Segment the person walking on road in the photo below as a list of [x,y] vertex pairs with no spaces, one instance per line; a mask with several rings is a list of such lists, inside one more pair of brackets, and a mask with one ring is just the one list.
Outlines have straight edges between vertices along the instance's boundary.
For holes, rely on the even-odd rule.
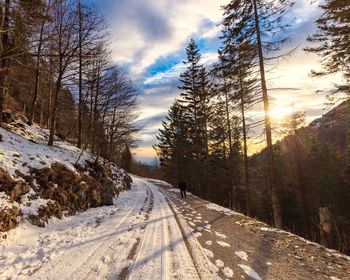
[[187,186],[185,181],[180,181],[179,183],[180,193],[181,191],[181,196],[182,198],[186,198],[186,188]]

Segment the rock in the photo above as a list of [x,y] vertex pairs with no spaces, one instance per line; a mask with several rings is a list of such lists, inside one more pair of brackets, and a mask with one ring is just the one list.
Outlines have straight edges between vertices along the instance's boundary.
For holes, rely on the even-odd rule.
[[18,181],[20,182],[17,182],[12,190],[11,196],[13,200],[18,201],[19,201],[21,196],[27,194],[29,191],[29,187],[27,183],[22,181]]
[[15,206],[11,208],[4,207],[6,208],[0,210],[0,232],[5,232],[15,228],[18,223],[17,221],[17,217],[19,214],[19,209]]
[[11,192],[15,185],[16,184],[14,180],[10,177],[8,173],[6,172],[1,168],[0,169],[0,191],[4,191],[6,194],[11,195]]
[[12,115],[11,112],[6,111],[2,113],[2,119],[3,123],[10,124],[10,123],[14,123],[15,121],[15,120]]
[[106,185],[101,188],[101,204],[109,206],[109,205],[113,205],[113,197],[115,196],[116,192],[116,188],[112,185]]
[[60,219],[62,218],[62,209],[60,205],[56,202],[48,202],[46,206],[42,206],[38,211],[38,215],[31,215],[30,214],[29,219],[31,223],[40,227],[45,227],[46,224],[51,217],[56,217]]
[[25,194],[29,192],[29,187],[27,183],[28,182],[20,181],[16,181],[11,178],[7,172],[0,168],[0,191],[3,191],[8,195],[15,201],[19,201],[20,197]]

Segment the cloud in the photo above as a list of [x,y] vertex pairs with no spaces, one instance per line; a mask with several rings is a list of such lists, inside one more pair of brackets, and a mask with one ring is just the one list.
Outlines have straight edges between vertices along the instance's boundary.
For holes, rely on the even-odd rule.
[[[139,111],[140,115],[136,122],[143,128],[138,136],[140,149],[135,152],[139,158],[144,157],[151,157],[155,155],[151,147],[156,141],[155,136],[168,109],[179,94],[177,87],[179,83],[179,74],[184,71],[185,67],[182,62],[185,58],[185,48],[191,36],[196,39],[201,49],[202,55],[202,64],[211,65],[217,60],[217,50],[220,45],[219,38],[222,15],[221,7],[231,0],[97,0],[88,0],[94,2],[106,16],[111,26],[113,56],[114,60],[127,69],[139,90]],[[291,87],[300,89],[296,91],[281,90],[277,91],[270,91],[271,106],[292,106],[297,110],[306,111],[308,120],[320,116],[323,112],[324,95],[318,95],[314,92],[320,89],[330,89],[333,82],[340,81],[340,77],[336,76],[316,79],[309,76],[310,69],[320,69],[319,57],[306,53],[301,49],[306,46],[306,37],[314,32],[316,28],[314,22],[321,12],[318,6],[321,0],[316,0],[311,5],[309,0],[297,0],[288,17],[287,21],[294,21],[290,31],[283,35],[290,35],[291,39],[281,52],[289,50],[300,44],[299,49],[291,56],[279,62],[272,72],[268,72],[269,88]]]
[[222,14],[220,7],[230,1],[226,0],[218,0],[214,1],[208,0],[135,0],[131,1],[127,0],[107,0],[100,3],[96,2],[107,16],[108,20],[112,27],[111,33],[115,41],[114,45],[115,49],[113,53],[114,58],[120,62],[126,63],[130,64],[130,72],[141,74],[159,58],[176,52],[183,49],[190,37],[197,34],[203,26],[203,22],[209,22],[214,25],[220,21]]

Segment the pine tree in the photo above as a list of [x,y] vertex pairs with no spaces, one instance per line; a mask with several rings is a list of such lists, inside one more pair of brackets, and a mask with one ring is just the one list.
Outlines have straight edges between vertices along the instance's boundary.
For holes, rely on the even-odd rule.
[[307,38],[309,42],[317,44],[315,47],[309,47],[305,49],[307,51],[317,53],[322,60],[323,67],[323,71],[319,72],[312,71],[315,76],[331,74],[339,72],[343,75],[346,83],[345,85],[338,85],[338,90],[345,91],[350,95],[350,15],[349,11],[350,7],[350,2],[347,0],[325,0],[324,4],[320,6],[324,12],[316,22],[318,30],[314,35]]
[[190,146],[188,142],[188,130],[182,106],[176,100],[169,110],[165,121],[162,122],[162,126],[157,137],[158,143],[154,147],[159,157],[161,167],[165,173],[165,177],[175,183],[176,183],[181,179],[187,178],[187,160],[191,153]]
[[289,24],[283,24],[283,17],[287,12],[290,7],[294,5],[294,0],[259,0],[246,1],[234,0],[224,7],[225,24],[232,35],[225,45],[231,48],[237,48],[240,44],[244,43],[252,46],[252,57],[258,66],[260,77],[262,97],[265,115],[265,128],[267,148],[267,152],[268,174],[271,191],[271,198],[274,216],[274,223],[276,227],[282,227],[282,217],[279,200],[276,171],[274,160],[274,155],[272,139],[272,131],[271,122],[269,114],[269,97],[267,87],[265,69],[266,56],[265,52],[279,51],[281,46],[289,38],[283,38],[279,40],[274,40]]
[[0,127],[2,124],[2,117],[4,109],[6,94],[7,96],[7,78],[9,70],[9,65],[11,53],[10,38],[10,9],[11,1],[7,0],[3,3],[1,3],[0,10],[1,29],[0,40],[1,49],[0,56],[0,115]]
[[131,165],[132,161],[132,155],[129,146],[126,146],[122,152],[121,156],[120,165],[122,168],[128,172],[130,172]]
[[192,38],[186,50],[187,60],[183,62],[187,67],[186,71],[180,75],[180,84],[179,89],[182,90],[179,101],[179,104],[183,107],[189,131],[189,141],[191,150],[191,157],[187,160],[191,160],[193,168],[193,174],[190,179],[196,193],[204,195],[208,187],[207,174],[206,170],[208,166],[208,137],[207,126],[210,115],[210,108],[209,104],[210,98],[210,84],[206,70],[200,63],[201,56],[197,45]]
[[225,100],[229,94],[229,100],[232,104],[231,106],[240,112],[241,118],[243,143],[244,161],[244,173],[246,193],[246,213],[250,215],[250,191],[249,180],[248,157],[247,137],[248,127],[246,117],[246,110],[254,103],[254,99],[257,99],[256,95],[258,94],[254,88],[256,81],[252,74],[254,68],[253,61],[253,46],[248,42],[242,42],[238,35],[231,29],[231,24],[230,20],[225,19],[223,24],[222,37],[223,45],[219,52],[219,57],[220,63],[216,66],[217,70],[216,72],[221,74],[224,80],[223,91],[226,96]]

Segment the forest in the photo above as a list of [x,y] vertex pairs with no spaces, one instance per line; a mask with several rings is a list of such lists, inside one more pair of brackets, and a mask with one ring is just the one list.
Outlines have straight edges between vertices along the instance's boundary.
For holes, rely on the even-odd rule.
[[[158,142],[154,147],[158,154],[163,178],[175,185],[180,181],[186,181],[190,191],[203,198],[264,221],[278,228],[282,228],[345,253],[350,253],[350,169],[350,104],[348,100],[350,91],[350,3],[345,0],[324,0],[321,6],[322,13],[315,23],[317,31],[307,37],[307,47],[302,51],[318,54],[322,65],[322,71],[309,71],[315,78],[337,73],[341,75],[343,83],[334,85],[325,103],[333,105],[333,110],[307,125],[305,121],[305,112],[294,111],[277,126],[270,115],[271,90],[266,77],[267,66],[282,59],[291,55],[295,49],[285,52],[285,47],[292,39],[286,31],[293,25],[288,15],[295,2],[291,0],[272,1],[264,0],[241,1],[233,0],[224,7],[220,38],[221,46],[218,51],[218,62],[210,67],[202,64],[200,48],[193,38],[186,48],[187,58],[184,62],[185,70],[179,77],[179,89],[181,93],[169,110],[157,137]],[[265,146],[262,150],[249,153],[251,141],[258,131]],[[251,119],[252,110],[260,110],[263,114],[262,119]]]
[[[343,84],[335,84],[326,101],[333,105],[333,110],[307,125],[304,112],[293,112],[277,128],[270,115],[271,90],[266,77],[267,66],[293,54],[297,47],[284,53],[285,46],[293,40],[286,31],[293,25],[288,15],[295,2],[291,0],[255,0],[249,1],[233,0],[222,8],[223,16],[217,62],[209,66],[201,64],[201,51],[195,39],[190,40],[186,49],[185,71],[179,77],[179,96],[170,108],[157,136],[158,142],[154,146],[160,161],[161,176],[152,168],[153,177],[160,177],[176,186],[180,180],[185,180],[193,194],[300,235],[308,239],[349,254],[350,250],[350,133],[349,95],[350,91],[350,4],[348,0],[324,0],[321,6],[322,14],[315,23],[317,32],[308,36],[305,52],[318,54],[322,65],[322,71],[310,71],[310,76],[319,77],[337,73],[342,76]],[[137,173],[148,173],[142,165],[132,162],[131,149],[137,141],[135,134],[139,129],[135,121],[137,117],[137,90],[130,75],[113,60],[108,23],[87,0],[1,0],[0,8],[0,126],[11,119],[11,114],[17,114],[30,125],[36,125],[49,130],[50,136],[47,145],[53,146],[58,137],[75,144],[79,149],[91,151],[97,157],[105,158]],[[251,139],[256,135],[258,130],[265,148],[250,153]],[[253,110],[261,110],[263,117],[257,120],[250,117]]]
[[63,139],[71,141],[84,150],[89,149],[96,155],[119,163],[124,155],[129,156],[129,147],[133,145],[135,140],[133,135],[137,130],[134,125],[136,105],[136,89],[127,73],[112,60],[111,54],[109,28],[103,16],[97,13],[95,7],[85,1],[51,0],[6,0],[0,2],[1,33],[0,78],[0,125],[11,117],[8,112],[20,114],[25,117],[30,125],[37,124],[50,130],[49,146],[54,145],[55,135]]

